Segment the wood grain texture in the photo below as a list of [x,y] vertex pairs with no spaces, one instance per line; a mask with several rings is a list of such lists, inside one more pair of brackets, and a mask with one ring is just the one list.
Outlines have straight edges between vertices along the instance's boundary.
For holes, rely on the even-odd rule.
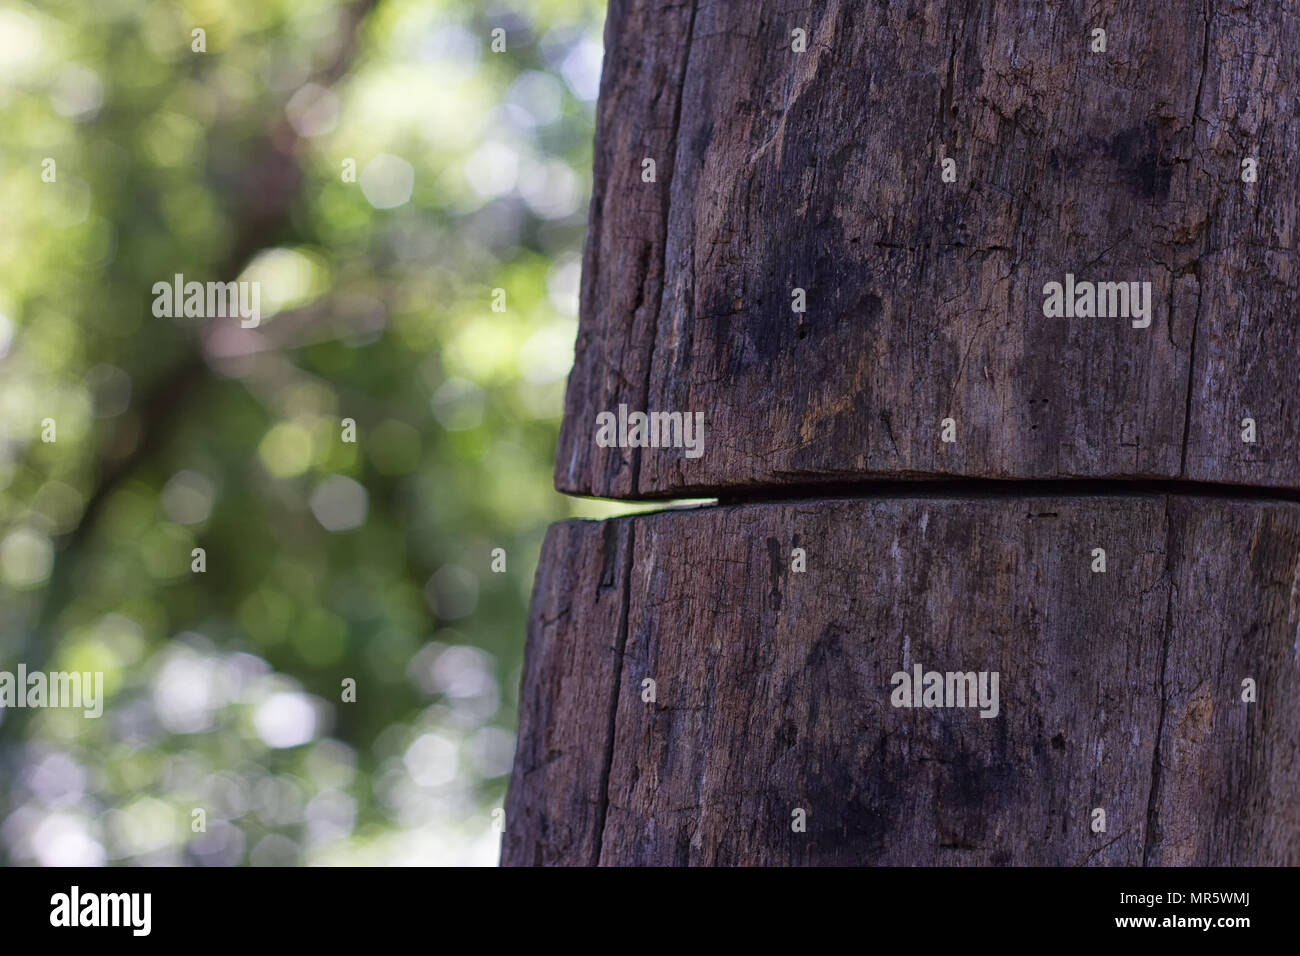
[[[1054,864],[1300,864],[1300,710],[1300,504],[1144,494],[1055,498],[915,497],[752,504],[558,525],[546,539],[528,637],[519,747],[510,789],[503,852],[504,864]],[[917,664],[936,671],[998,671],[999,715],[985,719],[972,709],[907,709],[890,706],[891,675]],[[1258,702],[1241,702],[1241,680],[1258,682]],[[1091,571],[1093,547],[1107,549],[1107,572]],[[791,571],[791,549],[807,552],[807,572]],[[1091,831],[1091,811],[1106,810],[1107,832]],[[806,833],[791,830],[796,807],[807,811]],[[642,702],[644,679],[656,680],[656,701]]]
[[[654,5],[642,0],[612,0],[597,135],[597,160],[577,350],[557,459],[556,486],[568,493],[636,498],[899,477],[1177,478],[1300,488],[1300,332],[1296,232],[1300,187],[1300,1],[1126,5],[1038,1],[888,3],[813,0],[795,9],[775,2]],[[707,429],[704,455],[688,460],[681,449],[597,448],[594,416],[624,403],[634,411],[703,411]],[[1070,273],[1086,281],[1146,281],[1152,284],[1152,327],[1138,330],[1123,318],[1044,318],[1042,288]],[[657,158],[658,182],[640,182],[641,157]],[[1242,444],[1241,419],[1256,418],[1259,442]],[[1107,29],[1107,53],[1088,50],[1093,27]],[[955,159],[957,182],[941,182],[940,155]],[[940,420],[956,419],[957,443],[940,442]],[[1258,182],[1241,181],[1244,158],[1258,160]],[[790,309],[795,287],[807,290],[807,313]],[[808,31],[807,52],[791,51],[794,28]]]
[[[620,322],[581,322],[568,386],[556,468],[557,487],[581,484],[595,477],[603,495],[635,497],[636,452],[595,447],[587,408],[644,403],[663,285],[664,251],[668,226],[668,187],[673,175],[682,86],[694,13],[693,1],[671,7],[651,0],[616,0],[609,5],[605,30],[605,60],[598,103],[592,197],[582,273],[580,308],[581,315],[622,315]],[[643,189],[642,160],[655,159],[657,186]]]
[[575,864],[588,865],[598,863],[605,808],[609,761],[626,623],[633,526],[631,522],[584,523],[568,522],[548,528],[536,579],[522,683],[528,690],[520,699],[521,733],[518,740],[511,788],[505,810],[517,828],[507,831],[505,843],[512,862],[533,865]]

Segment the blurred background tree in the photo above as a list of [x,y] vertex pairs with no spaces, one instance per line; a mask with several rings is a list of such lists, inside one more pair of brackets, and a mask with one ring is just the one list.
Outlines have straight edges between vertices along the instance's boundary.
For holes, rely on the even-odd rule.
[[[121,0],[4,3],[0,12],[0,496],[0,669],[103,671],[107,704],[98,721],[71,710],[0,710],[0,860],[23,864],[496,863],[499,841],[491,814],[502,802],[510,765],[528,592],[545,524],[575,514],[612,514],[616,506],[562,499],[550,479],[565,376],[572,360],[604,11],[598,0],[535,0],[514,6],[465,0],[195,0],[166,4]],[[152,285],[180,273],[188,280],[260,281],[262,324],[244,330],[237,318],[155,318]],[[505,549],[507,573],[491,573],[492,549]],[[344,679],[356,680],[356,703],[340,700]],[[192,549],[204,548],[206,571],[192,571]],[[42,420],[55,420],[56,441],[42,442]],[[193,809],[206,811],[206,831],[193,832]],[[505,52],[491,50],[495,28],[505,29]],[[505,312],[490,308],[496,288],[506,290]],[[356,442],[343,441],[343,419],[355,421]],[[55,182],[42,181],[44,159],[54,159]],[[192,51],[201,27],[207,52]]]

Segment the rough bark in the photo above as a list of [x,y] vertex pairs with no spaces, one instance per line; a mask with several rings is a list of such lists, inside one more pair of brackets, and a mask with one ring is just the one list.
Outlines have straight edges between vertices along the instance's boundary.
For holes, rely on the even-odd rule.
[[[668,188],[674,168],[676,134],[680,120],[680,97],[694,13],[693,1],[672,8],[651,2],[611,2],[605,26],[605,61],[599,97],[589,229],[584,255],[580,307],[581,316],[623,316],[616,322],[581,321],[573,371],[569,380],[556,469],[557,488],[576,490],[598,472],[599,493],[620,498],[635,495],[634,464],[620,449],[605,450],[593,447],[585,409],[644,401],[663,286],[664,249],[668,220]],[[642,159],[655,158],[657,187],[641,189]]]
[[[502,854],[505,864],[1300,864],[1300,455],[1296,225],[1300,188],[1300,0],[1159,4],[812,0],[804,6],[611,0],[579,335],[554,476],[561,492],[629,498],[716,495],[725,506],[554,527],[543,550],[528,640],[520,734]],[[677,448],[600,447],[595,417],[618,411],[705,413],[703,455]],[[1000,710],[893,707],[893,674],[925,671],[998,673]],[[1150,282],[1152,319],[1046,317],[1045,283]],[[950,478],[966,490],[918,491],[919,478]],[[1095,27],[1106,30],[1106,52],[1091,50]],[[1106,549],[1106,571],[1093,571],[1093,548]],[[806,550],[807,571],[792,570],[794,548]],[[1256,442],[1243,442],[1243,418],[1255,420]],[[941,421],[952,418],[956,442],[942,441]]]
[[[1145,493],[1080,497],[911,497],[762,503],[556,525],[545,540],[527,646],[520,742],[507,807],[504,864],[1300,864],[1300,711],[1300,504]],[[931,671],[999,671],[999,715],[983,719],[975,709],[908,709],[891,706],[891,675],[918,664]],[[1242,702],[1242,680],[1257,681],[1258,701]],[[791,571],[795,547],[806,549],[807,571]],[[1092,571],[1094,547],[1106,548],[1107,570]],[[1106,810],[1106,832],[1090,828],[1095,807]],[[806,833],[791,829],[796,808],[806,810]],[[643,702],[644,679],[656,680],[654,703]]]
[[577,864],[592,865],[598,862],[604,820],[610,750],[628,609],[632,522],[566,522],[549,527],[536,579],[522,682],[519,737],[506,815],[531,838],[517,846],[512,862],[531,865]]
[[[793,8],[773,2],[662,5],[648,0],[612,0],[607,27],[590,235],[585,262],[579,339],[556,467],[557,488],[575,494],[650,497],[899,477],[1161,478],[1300,488],[1296,221],[1300,200],[1300,5],[1296,0],[1122,5],[1114,2],[876,3],[818,0]],[[1042,286],[1070,273],[1082,281],[1149,281],[1152,285],[1152,326],[1140,330],[1123,318],[1044,318]],[[705,412],[705,454],[688,460],[681,449],[599,448],[594,417],[623,403],[633,410]],[[1090,52],[1091,29],[1107,31],[1107,52]],[[956,421],[957,443],[940,442],[940,421]],[[1244,417],[1257,420],[1258,442],[1240,440]],[[941,181],[942,156],[956,160],[956,183]],[[657,160],[656,182],[641,181],[642,158]],[[1242,182],[1242,160],[1258,161],[1258,181]],[[794,288],[806,289],[807,313],[792,312]],[[793,29],[807,30],[807,52],[792,50]]]

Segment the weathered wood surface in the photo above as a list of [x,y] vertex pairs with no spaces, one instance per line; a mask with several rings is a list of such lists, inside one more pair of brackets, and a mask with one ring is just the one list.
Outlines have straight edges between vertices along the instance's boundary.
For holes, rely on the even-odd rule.
[[506,820],[516,816],[532,838],[512,862],[536,865],[595,862],[599,851],[606,796],[612,723],[619,694],[622,642],[626,624],[632,524],[622,520],[599,524],[571,521],[550,526],[544,546],[530,614],[529,637],[521,683],[520,728]]
[[[1300,857],[1300,504],[1150,494],[1055,498],[921,497],[754,504],[555,525],[544,544],[527,644],[520,739],[507,805],[504,864],[1292,864]],[[919,664],[927,670],[999,672],[999,716],[983,719],[975,709],[907,709],[890,706],[891,674]],[[807,571],[791,572],[791,550],[806,548]],[[1106,548],[1107,572],[1091,571],[1093,547]],[[1242,702],[1242,679],[1258,683],[1258,702]],[[1106,833],[1090,829],[1094,808],[1106,810]],[[791,830],[794,809],[807,811],[806,833]],[[656,680],[656,702],[642,702],[644,679]]]
[[[652,0],[612,0],[607,24],[590,235],[585,259],[579,336],[554,477],[562,492],[649,498],[738,488],[914,476],[1178,478],[1300,487],[1300,334],[1296,223],[1300,202],[1300,9],[1298,0],[1119,5],[1013,0],[1003,3],[856,3],[846,0],[662,5]],[[594,440],[596,414],[622,404],[633,410],[705,412],[705,454],[688,460],[679,449],[599,448]],[[1153,311],[1150,329],[1121,318],[1044,318],[1042,288],[1068,273],[1083,281],[1150,281]],[[940,154],[955,159],[956,183],[941,182]],[[1094,27],[1107,30],[1107,53],[1088,49]],[[1240,441],[1245,416],[1257,421],[1258,443]],[[956,419],[957,443],[939,441],[945,417]],[[640,181],[644,156],[658,163],[655,183]],[[807,313],[792,312],[793,288],[806,289]],[[792,52],[793,29],[807,30],[807,52]],[[1258,182],[1241,181],[1246,158],[1258,161]]]

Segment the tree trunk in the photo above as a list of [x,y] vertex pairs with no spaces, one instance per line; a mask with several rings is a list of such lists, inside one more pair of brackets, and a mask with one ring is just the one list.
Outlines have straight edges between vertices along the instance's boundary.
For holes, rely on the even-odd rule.
[[[503,857],[505,864],[1300,864],[1300,459],[1296,223],[1300,200],[1300,2],[1160,5],[1134,10],[1067,2],[941,3],[681,4],[616,0],[610,4],[579,336],[557,457],[556,488],[569,493],[627,498],[719,496],[724,506],[553,527],[542,552],[529,631]],[[703,413],[703,442],[645,444],[599,423],[637,412]],[[997,676],[998,708],[957,704],[956,692]],[[931,682],[939,674],[939,700],[901,700]]]
[[[1095,5],[1024,0],[997,4],[816,2],[786,13],[775,3],[686,5],[668,10],[639,0],[610,4],[581,328],[555,474],[560,491],[616,497],[654,497],[876,477],[961,475],[1003,478],[1177,478],[1289,487],[1300,485],[1296,223],[1300,199],[1300,35],[1296,0],[1215,11],[1203,4],[1148,4],[1126,13],[1083,15]],[[707,414],[707,452],[698,458],[596,446],[594,416],[622,403],[632,410],[700,410]],[[1151,282],[1151,327],[1118,318],[1044,318],[1043,286],[1070,274],[1081,282]],[[1107,30],[1107,53],[1089,52],[1093,27]],[[1240,441],[1244,416],[1257,422],[1257,443]],[[656,159],[657,181],[641,182],[643,158]],[[954,418],[957,442],[941,442],[942,419]],[[791,50],[795,28],[807,31],[807,52]],[[954,159],[956,182],[942,181],[942,157]],[[793,312],[792,290],[805,290],[806,313]],[[1242,182],[1247,158],[1256,161],[1256,182]]]
[[[505,863],[736,864],[1279,864],[1300,862],[1300,714],[1293,704],[1300,643],[1300,505],[1142,494],[1048,498],[923,497],[766,503],[557,525],[545,541],[528,641],[525,696],[503,857]],[[999,673],[997,708],[891,707],[891,676],[925,670]],[[791,550],[805,548],[807,571],[792,571]],[[1093,547],[1105,547],[1106,571],[1094,571]],[[1247,678],[1259,688],[1255,703],[1241,699]],[[1094,831],[1095,810],[1105,810],[1105,831]],[[796,810],[804,811],[806,830],[793,830]]]

